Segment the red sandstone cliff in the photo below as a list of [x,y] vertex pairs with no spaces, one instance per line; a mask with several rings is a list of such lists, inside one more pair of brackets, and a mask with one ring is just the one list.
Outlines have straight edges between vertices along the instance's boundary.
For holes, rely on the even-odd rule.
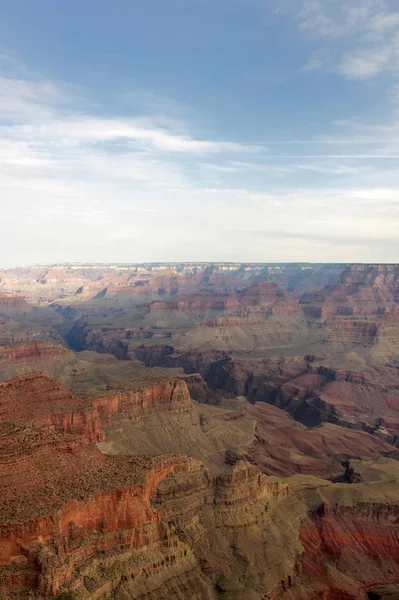
[[10,344],[2,347],[0,347],[0,361],[5,361],[20,364],[31,362],[46,361],[52,361],[64,356],[72,354],[64,345],[43,341],[33,341],[35,342]]
[[270,280],[266,280],[252,285],[235,293],[225,294],[213,294],[197,292],[193,294],[185,296],[180,296],[174,300],[153,302],[152,309],[215,311],[233,310],[240,308],[242,309],[250,307],[264,307],[270,309],[270,314],[290,314],[297,311],[299,307],[297,300],[293,298],[291,294],[282,290],[276,282]]
[[[316,595],[321,590],[355,588],[360,583],[366,589],[378,582],[390,582],[396,574],[394,563],[399,549],[397,518],[398,511],[394,470],[387,472],[388,488],[381,480],[374,488],[359,484],[344,493],[344,487],[313,478],[292,478],[285,480],[265,477],[251,464],[240,462],[215,479],[200,462],[180,455],[149,457],[108,456],[99,451],[90,432],[59,428],[57,418],[81,413],[95,415],[100,424],[112,414],[135,420],[153,410],[179,411],[188,409],[189,398],[184,382],[165,380],[132,382],[130,389],[77,399],[59,384],[34,373],[0,386],[0,469],[3,493],[0,499],[0,588],[3,597],[22,599],[33,588],[38,598],[53,597],[61,590],[75,590],[81,599],[130,596],[139,599],[164,597],[165,593],[176,599],[216,600],[218,595],[233,590],[244,598],[274,598],[279,600],[305,588]],[[329,568],[348,548],[353,554],[354,564],[368,565],[366,570],[349,573],[341,570],[349,581],[331,583]],[[310,580],[308,562],[312,563],[315,545],[323,561],[323,568]],[[381,556],[386,562],[387,568],[381,568]]]
[[399,265],[351,265],[342,273],[340,282],[317,293],[311,294],[303,298],[305,312],[309,317],[322,318],[339,315],[343,316],[358,315],[370,315],[397,312],[399,308]]
[[156,552],[172,563],[182,559],[182,572],[194,559],[186,559],[187,549],[169,533],[168,527],[150,507],[150,496],[158,484],[171,470],[185,468],[187,461],[184,457],[117,459],[103,455],[92,442],[104,439],[101,422],[117,412],[135,420],[145,417],[151,410],[185,411],[191,409],[190,399],[185,382],[161,377],[134,381],[128,390],[111,392],[104,396],[77,398],[58,382],[50,380],[43,373],[32,373],[0,385],[0,461],[3,494],[0,501],[0,590],[2,594],[23,594],[33,587],[46,596],[56,594],[61,587],[72,585],[84,563],[100,555],[110,556],[140,548],[155,547]]
[[27,302],[23,297],[19,296],[6,295],[0,293],[0,308],[6,309],[17,310],[26,306],[27,306]]

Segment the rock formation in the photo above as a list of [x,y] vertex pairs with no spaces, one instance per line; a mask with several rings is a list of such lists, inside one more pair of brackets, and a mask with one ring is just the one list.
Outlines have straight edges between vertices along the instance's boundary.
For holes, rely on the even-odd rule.
[[11,362],[17,364],[25,364],[31,362],[35,363],[42,361],[40,360],[47,361],[55,360],[70,353],[66,347],[62,345],[58,345],[48,342],[42,342],[38,341],[36,342],[17,344],[11,344],[4,347],[0,347],[0,362]]
[[308,336],[308,328],[297,300],[290,294],[284,291],[273,281],[265,280],[234,293],[207,293],[197,292],[124,310],[124,318],[115,319],[113,326],[105,326],[101,315],[90,315],[82,316],[75,321],[67,337],[68,342],[75,350],[90,349],[99,352],[110,352],[119,358],[130,359],[135,354],[131,350],[142,340],[173,340],[174,345],[187,348],[199,347],[226,350],[245,350],[264,349],[270,347],[282,348],[297,343],[304,343]]
[[170,297],[189,292],[231,292],[251,284],[260,276],[267,276],[267,265],[223,264],[161,264],[101,265],[83,265],[69,264],[32,267],[28,269],[20,268],[0,271],[0,291],[10,295],[19,293],[30,302],[45,305],[55,302],[71,302],[76,306],[90,300],[101,300],[103,305],[122,304],[135,304]]
[[0,294],[0,309],[6,309],[17,310],[26,306],[27,303],[23,297],[3,294]]
[[[137,589],[146,590],[146,551],[155,562],[157,553],[161,558],[159,566],[161,584],[165,561],[171,563],[171,574],[188,569],[194,557],[186,558],[187,550],[151,509],[149,497],[158,484],[173,469],[189,468],[190,461],[184,457],[119,459],[106,458],[93,443],[104,438],[102,426],[117,411],[135,421],[146,416],[156,405],[160,410],[181,411],[190,410],[187,388],[181,380],[172,381],[161,377],[157,381],[137,380],[127,390],[110,393],[105,397],[77,398],[60,384],[39,373],[23,376],[0,385],[0,408],[2,483],[0,542],[0,589],[2,594],[22,597],[32,587],[44,596],[57,594],[60,588],[76,583],[78,570],[94,561],[93,570],[100,569],[99,557],[104,556],[110,570],[118,554],[122,569],[134,572],[134,563],[139,568]],[[124,563],[128,549],[139,549],[137,556],[132,556],[128,568]],[[112,591],[112,584],[106,577],[104,593]],[[90,584],[84,597],[90,597]],[[84,587],[85,577],[79,584]]]
[[0,272],[0,599],[7,600],[37,599],[160,600],[165,597],[180,600],[362,600],[397,593],[399,577],[399,371],[398,268],[394,265],[355,265],[344,269],[339,265],[57,265]]
[[335,315],[372,315],[399,311],[399,265],[350,265],[341,275],[341,281],[330,288],[328,287],[318,293],[311,294],[302,298],[305,305],[305,314],[317,318],[323,318]]
[[[240,461],[215,479],[200,462],[182,455],[149,457],[108,456],[95,447],[115,415],[134,422],[147,419],[153,410],[179,413],[191,410],[186,384],[182,381],[137,379],[126,390],[77,398],[64,387],[41,374],[29,374],[0,385],[0,407],[2,483],[0,542],[0,589],[5,598],[22,598],[33,588],[40,598],[56,596],[62,590],[75,591],[80,598],[164,597],[165,591],[177,598],[215,599],[219,597],[282,598],[293,590],[342,590],[354,599],[357,586],[367,590],[378,583],[392,583],[398,575],[399,531],[396,523],[399,512],[399,483],[393,484],[391,464],[387,463],[391,485],[352,484],[350,497],[342,496],[341,488],[314,478],[280,480],[263,476],[255,466]],[[314,567],[314,555],[321,562]]]

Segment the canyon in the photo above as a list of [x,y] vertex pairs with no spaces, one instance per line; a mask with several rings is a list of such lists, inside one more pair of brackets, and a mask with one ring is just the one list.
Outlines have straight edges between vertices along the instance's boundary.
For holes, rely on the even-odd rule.
[[161,264],[131,265],[56,265],[0,271],[0,596],[1,600],[44,599],[191,600],[357,600],[399,598],[399,267],[392,265]]

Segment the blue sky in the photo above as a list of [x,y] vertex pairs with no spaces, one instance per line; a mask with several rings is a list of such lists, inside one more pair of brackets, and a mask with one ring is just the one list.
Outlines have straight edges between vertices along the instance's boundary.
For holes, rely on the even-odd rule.
[[399,6],[391,0],[165,0],[87,0],[60,2],[49,0],[0,0],[0,238],[1,266],[62,261],[332,261],[399,262]]

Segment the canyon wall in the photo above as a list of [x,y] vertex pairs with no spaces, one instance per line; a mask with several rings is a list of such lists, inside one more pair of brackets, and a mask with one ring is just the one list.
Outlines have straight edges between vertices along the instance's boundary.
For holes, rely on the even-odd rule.
[[[345,575],[341,583],[337,575],[333,586],[358,599],[353,590],[360,585],[366,590],[378,583],[390,583],[397,574],[398,536],[398,486],[393,461],[381,464],[389,484],[341,486],[314,477],[298,476],[286,479],[264,476],[255,465],[239,460],[219,474],[213,474],[199,461],[183,455],[134,456],[105,454],[103,444],[113,427],[120,428],[126,420],[139,426],[154,414],[179,415],[193,410],[185,381],[154,374],[133,381],[122,389],[77,396],[43,374],[33,372],[0,385],[0,463],[3,494],[0,499],[0,590],[4,599],[21,599],[34,589],[37,598],[56,597],[62,590],[75,592],[78,598],[159,600],[167,595],[180,600],[190,597],[196,600],[285,598],[293,589],[315,592],[331,589],[331,568]],[[368,566],[351,573],[339,563],[339,557],[350,551],[356,564]],[[316,578],[310,571],[317,543],[323,547],[322,564]]]

